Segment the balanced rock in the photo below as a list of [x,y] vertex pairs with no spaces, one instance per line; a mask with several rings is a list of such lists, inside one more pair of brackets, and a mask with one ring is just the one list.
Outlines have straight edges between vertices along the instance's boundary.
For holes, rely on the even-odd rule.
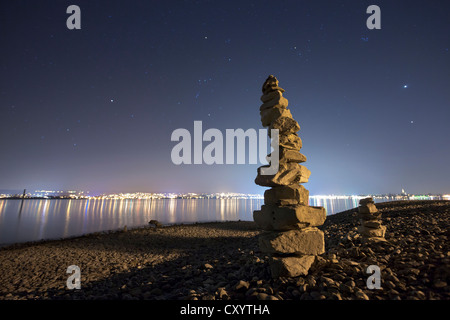
[[[261,186],[272,187],[264,192],[264,205],[253,213],[253,218],[257,225],[265,231],[259,238],[259,246],[261,251],[269,255],[270,269],[273,277],[295,277],[307,274],[317,255],[323,254],[325,250],[324,233],[316,227],[323,224],[326,218],[325,208],[309,206],[309,191],[300,184],[308,182],[311,172],[305,166],[298,164],[306,161],[306,157],[299,152],[302,147],[302,141],[297,133],[300,129],[300,125],[294,120],[288,106],[288,100],[282,96],[285,90],[279,87],[279,81],[271,74],[264,83],[262,89],[263,94],[260,99],[263,103],[260,107],[260,114],[263,127],[268,127],[268,135],[272,137],[271,130],[278,130],[278,172],[272,175],[262,175],[260,170],[271,166],[263,166],[258,168],[255,183]],[[273,163],[272,154],[267,157],[268,162]]]
[[359,217],[362,224],[357,228],[362,237],[363,242],[374,241],[385,241],[386,226],[383,226],[380,219],[381,218],[381,214],[376,207],[374,202],[372,198],[366,198],[360,200],[360,206],[358,207]]

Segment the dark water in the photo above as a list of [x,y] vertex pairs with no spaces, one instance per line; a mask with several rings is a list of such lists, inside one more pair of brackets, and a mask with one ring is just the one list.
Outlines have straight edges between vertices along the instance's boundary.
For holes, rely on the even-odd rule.
[[[252,212],[260,208],[263,203],[263,199],[163,199],[129,200],[92,199],[90,200],[25,200],[21,211],[21,200],[0,200],[0,245],[48,239],[57,239],[101,231],[122,229],[125,225],[129,228],[147,225],[150,220],[155,219],[164,224],[190,223],[216,221],[235,221],[240,220],[253,221]],[[325,207],[328,214],[332,214],[356,207],[360,198],[356,197],[341,198],[337,199],[329,197],[310,197],[310,205]],[[378,202],[390,200],[381,198],[374,201]]]

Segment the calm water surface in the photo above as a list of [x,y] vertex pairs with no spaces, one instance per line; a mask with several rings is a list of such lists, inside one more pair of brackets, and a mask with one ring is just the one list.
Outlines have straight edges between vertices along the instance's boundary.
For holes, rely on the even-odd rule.
[[[21,211],[21,200],[9,200],[0,200],[0,245],[32,241],[63,238],[101,231],[122,229],[125,225],[129,228],[147,225],[150,220],[155,219],[164,224],[190,223],[216,221],[253,221],[252,212],[260,209],[264,199],[171,199],[125,200],[100,199],[82,200],[25,200]],[[324,206],[328,214],[332,214],[353,208],[358,206],[359,198],[335,199],[310,197],[310,206]],[[389,199],[376,199],[376,202],[386,201]]]

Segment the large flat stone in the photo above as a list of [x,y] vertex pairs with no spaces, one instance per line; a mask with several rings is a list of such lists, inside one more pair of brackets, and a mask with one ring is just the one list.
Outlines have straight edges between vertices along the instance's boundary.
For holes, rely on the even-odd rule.
[[309,177],[311,173],[310,170],[305,167],[294,162],[284,162],[280,161],[279,166],[278,172],[274,175],[261,175],[259,170],[263,167],[269,168],[269,165],[258,168],[257,173],[257,177],[255,178],[255,182],[257,185],[269,187],[282,186],[288,186],[293,184],[304,183],[308,182]]
[[324,208],[320,207],[314,207],[302,205],[277,206],[275,205],[263,205],[260,211],[255,211],[253,217],[258,226],[265,230],[274,230],[279,231],[296,230],[308,227],[322,226],[326,219],[326,212]]
[[297,204],[308,205],[309,201],[309,192],[304,186],[297,184],[286,186],[280,186],[274,187],[265,191],[264,196],[264,203],[267,205],[276,204],[274,205],[293,204]]
[[272,256],[269,261],[270,265],[271,273],[273,278],[286,277],[294,277],[303,276],[307,275],[309,270],[311,266],[315,260],[315,256],[311,255],[305,255],[303,256],[294,256],[284,257]]
[[273,254],[289,254],[312,255],[319,255],[325,252],[324,233],[320,230],[314,227],[310,227],[299,230],[281,231],[268,231],[259,236],[259,247],[262,252]]

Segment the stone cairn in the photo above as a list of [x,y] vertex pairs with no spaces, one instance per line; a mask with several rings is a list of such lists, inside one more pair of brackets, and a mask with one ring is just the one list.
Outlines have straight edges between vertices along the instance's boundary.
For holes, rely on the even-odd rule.
[[360,200],[358,209],[361,225],[357,228],[360,234],[363,242],[381,242],[386,241],[384,237],[385,237],[386,227],[381,224],[381,214],[376,207],[372,198],[366,198]]
[[325,208],[308,206],[309,192],[301,183],[307,183],[311,172],[305,167],[299,164],[306,161],[306,157],[299,152],[302,147],[302,141],[297,133],[300,129],[299,125],[293,118],[288,107],[288,100],[281,95],[285,91],[278,86],[278,80],[271,74],[263,85],[260,112],[262,125],[269,128],[269,137],[272,129],[279,129],[279,171],[273,175],[262,175],[260,169],[271,165],[259,167],[255,183],[261,186],[272,187],[264,192],[264,204],[260,210],[254,211],[253,217],[258,226],[266,231],[259,238],[260,251],[269,254],[271,274],[274,278],[283,277],[295,277],[307,274],[309,269],[314,262],[316,256],[325,253],[324,233],[316,227],[325,223],[326,213]]

